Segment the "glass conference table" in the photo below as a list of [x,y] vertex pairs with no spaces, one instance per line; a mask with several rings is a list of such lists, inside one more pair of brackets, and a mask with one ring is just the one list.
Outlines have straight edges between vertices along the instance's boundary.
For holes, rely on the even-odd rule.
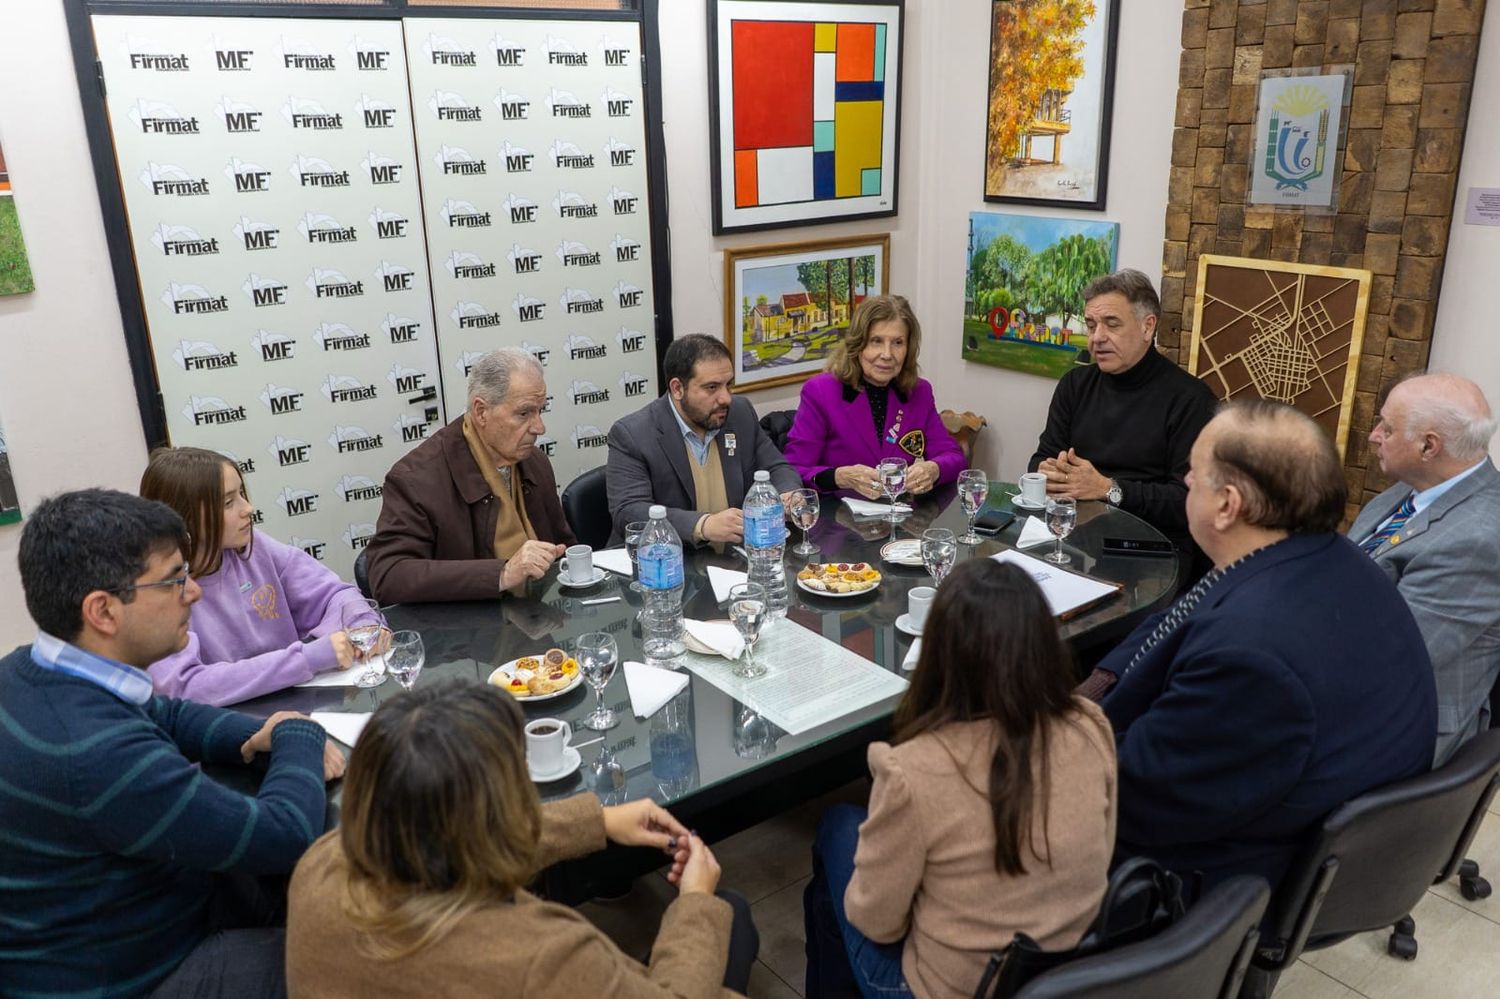
[[[547,703],[520,702],[528,718],[555,717],[570,722],[583,764],[566,778],[537,786],[545,801],[592,789],[610,804],[651,796],[712,842],[865,774],[865,746],[886,736],[898,695],[881,700],[793,737],[694,673],[685,689],[649,719],[634,718],[622,668],[618,667],[603,696],[620,720],[601,740],[581,723],[594,706],[587,683]],[[497,665],[556,646],[568,649],[580,634],[597,630],[614,634],[623,661],[641,661],[640,594],[629,589],[629,580],[613,574],[589,589],[563,589],[555,569],[521,596],[481,602],[395,605],[385,611],[391,628],[419,630],[425,640],[426,664],[418,685],[456,676],[484,682]],[[787,544],[789,620],[774,627],[803,626],[898,674],[913,639],[895,627],[911,587],[932,583],[924,569],[880,562],[880,547],[890,539],[916,537],[934,525],[962,534],[966,524],[952,485],[916,499],[911,513],[896,523],[854,516],[844,503],[827,496],[810,538],[822,549],[815,561],[869,561],[883,572],[882,584],[868,594],[850,598],[821,597],[790,584],[804,560],[790,551],[802,532],[792,529]],[[1062,633],[1076,648],[1111,643],[1168,600],[1176,589],[1178,564],[1175,558],[1105,555],[1101,550],[1104,537],[1162,540],[1160,532],[1132,515],[1097,502],[1080,503],[1077,527],[1063,546],[1074,558],[1070,568],[1122,586],[1119,594],[1061,624]],[[277,710],[369,711],[402,691],[393,681],[372,690],[344,687],[291,689],[235,706],[259,717]],[[683,614],[696,619],[723,619],[705,570],[711,564],[744,571],[744,558],[732,550],[688,552]],[[993,539],[976,546],[960,545],[959,559],[990,555],[1014,546],[1026,514],[1015,509],[1020,517]],[[1010,512],[1012,485],[993,481],[988,507]],[[587,897],[591,889],[555,886],[559,895]],[[1050,544],[1029,550],[1035,556],[1050,550]],[[603,597],[619,597],[612,602],[584,603]]]

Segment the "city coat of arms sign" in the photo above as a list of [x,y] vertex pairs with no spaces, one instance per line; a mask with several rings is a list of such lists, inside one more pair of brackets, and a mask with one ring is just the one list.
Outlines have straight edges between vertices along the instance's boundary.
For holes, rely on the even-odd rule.
[[1247,200],[1251,204],[1332,210],[1335,206],[1340,168],[1339,148],[1345,97],[1350,77],[1342,73],[1322,76],[1296,75],[1265,76],[1261,81]]

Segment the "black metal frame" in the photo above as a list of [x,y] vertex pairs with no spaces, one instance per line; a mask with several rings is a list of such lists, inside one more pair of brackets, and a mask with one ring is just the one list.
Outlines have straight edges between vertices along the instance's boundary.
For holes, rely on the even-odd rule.
[[407,16],[480,18],[489,15],[515,19],[627,21],[641,25],[643,62],[643,100],[646,123],[648,191],[657,379],[664,392],[662,361],[673,336],[670,247],[665,147],[661,100],[661,51],[658,28],[660,0],[638,0],[635,10],[451,6],[411,6],[404,0],[381,0],[367,5],[295,4],[242,0],[63,0],[81,99],[85,130],[100,200],[111,265],[145,440],[148,448],[170,444],[165,413],[127,219],[104,97],[102,68],[95,51],[90,16],[96,14],[223,17],[259,16],[399,20]]
[[898,215],[899,199],[902,105],[904,98],[905,0],[787,0],[787,2],[799,2],[896,7],[899,40],[896,63],[897,88],[893,155],[895,162],[890,208],[881,211],[744,225],[724,225],[722,206],[722,175],[720,151],[719,82],[718,13],[719,0],[707,0],[707,14],[712,215],[713,235],[721,235],[892,217]]
[[[1104,60],[1104,77],[1100,108],[1100,129],[1096,172],[1097,182],[1096,197],[1091,201],[993,195],[983,190],[983,201],[990,203],[1020,204],[1094,211],[1105,211],[1110,155],[1115,73],[1117,65],[1118,34],[1121,4],[1119,0],[1105,0],[1107,18]],[[983,177],[988,164],[989,144],[988,114],[989,96],[993,89],[993,60],[988,78],[985,103],[986,113]],[[991,11],[995,2],[1016,2],[1016,0],[992,0]],[[993,47],[993,21],[991,27],[991,51]]]

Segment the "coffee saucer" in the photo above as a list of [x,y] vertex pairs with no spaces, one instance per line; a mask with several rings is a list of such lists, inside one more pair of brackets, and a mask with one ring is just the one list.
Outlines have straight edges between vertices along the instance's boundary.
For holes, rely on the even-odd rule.
[[553,782],[569,776],[577,770],[581,764],[581,753],[576,749],[570,746],[564,748],[562,763],[556,771],[546,774],[540,774],[532,767],[529,755],[527,761],[528,769],[531,779],[537,783],[544,783]]
[[896,618],[894,623],[897,629],[908,635],[915,637],[921,637],[922,630],[913,626],[909,613],[903,613]]
[[607,572],[603,569],[596,566],[592,578],[582,582],[576,582],[559,571],[558,578],[559,586],[565,589],[585,589],[597,585],[606,578]]
[[1012,505],[1016,507],[1028,510],[1035,510],[1039,511],[1045,509],[1045,503],[1035,503],[1027,499],[1020,494],[1012,494],[1010,498]]

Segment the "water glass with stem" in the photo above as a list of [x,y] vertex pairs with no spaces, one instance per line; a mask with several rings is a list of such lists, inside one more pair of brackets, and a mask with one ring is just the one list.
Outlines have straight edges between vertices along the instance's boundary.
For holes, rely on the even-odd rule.
[[933,579],[935,586],[940,586],[956,562],[958,541],[952,531],[944,528],[932,528],[923,532],[921,543],[921,552],[924,566]]
[[815,489],[803,488],[794,491],[788,512],[794,524],[803,530],[803,540],[791,550],[798,555],[811,555],[820,551],[818,546],[810,542],[808,532],[817,522],[820,512],[820,496]]
[[596,731],[605,731],[618,724],[618,719],[614,712],[605,706],[602,697],[603,691],[614,674],[618,660],[618,652],[615,638],[606,632],[594,632],[581,635],[576,642],[574,653],[583,676],[595,693],[595,711],[582,721],[583,726]]
[[633,573],[633,578],[629,588],[635,592],[643,592],[645,588],[640,581],[640,576],[638,558],[638,548],[641,535],[647,526],[647,522],[643,521],[629,522],[624,528],[624,543],[631,562]]
[[1076,502],[1073,497],[1060,496],[1049,499],[1046,504],[1046,516],[1048,529],[1057,539],[1055,551],[1045,556],[1046,560],[1058,564],[1066,564],[1072,561],[1071,556],[1062,550],[1062,542],[1072,531],[1076,523],[1077,511]]
[[984,539],[975,532],[975,522],[987,499],[989,484],[988,473],[982,469],[970,468],[960,473],[957,486],[962,510],[969,520],[966,532],[956,540],[967,545],[979,545]]
[[743,658],[735,663],[732,674],[743,679],[752,679],[762,676],[767,672],[766,667],[754,661],[753,650],[767,616],[767,597],[765,587],[757,583],[747,583],[731,586],[728,599],[729,616],[745,643]]
[[392,633],[386,659],[389,672],[406,691],[411,691],[425,663],[425,647],[420,633],[412,630],[401,630]]
[[389,630],[377,602],[372,599],[349,600],[341,609],[341,620],[344,631],[355,651],[355,665],[364,667],[355,677],[355,685],[362,688],[378,687],[386,679],[384,663],[375,656],[376,651],[386,644]]
[[898,497],[904,492],[908,469],[906,461],[900,458],[885,458],[876,467],[883,489],[890,499],[892,505],[888,519],[893,524],[901,518],[896,506]]

